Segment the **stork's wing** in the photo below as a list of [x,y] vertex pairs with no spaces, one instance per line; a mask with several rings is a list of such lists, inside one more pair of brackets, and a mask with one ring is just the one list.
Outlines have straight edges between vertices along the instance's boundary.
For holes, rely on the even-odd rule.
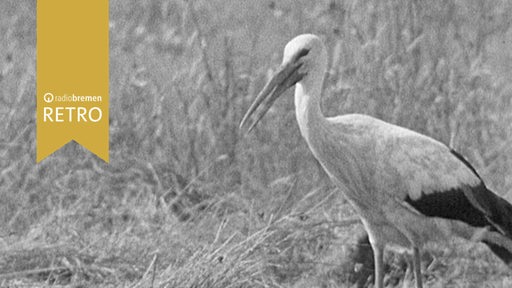
[[387,151],[388,158],[382,157],[381,164],[395,171],[399,176],[404,186],[402,190],[402,199],[424,215],[459,220],[476,227],[490,226],[508,236],[512,235],[512,205],[486,188],[482,180],[474,168],[459,154],[436,140],[408,130],[404,129],[395,135],[391,134],[384,142],[386,146],[381,146],[382,152]]

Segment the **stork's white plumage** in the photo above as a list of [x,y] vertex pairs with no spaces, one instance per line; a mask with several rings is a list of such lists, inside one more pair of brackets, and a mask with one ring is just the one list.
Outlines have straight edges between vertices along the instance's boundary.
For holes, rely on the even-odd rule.
[[451,242],[454,236],[487,244],[492,251],[511,268],[512,262],[512,205],[486,188],[482,180],[473,167],[461,156],[440,142],[415,132],[365,115],[353,114],[329,118],[324,118],[320,107],[321,89],[327,65],[327,53],[324,45],[316,35],[304,34],[292,39],[285,47],[282,65],[279,70],[258,95],[241,122],[241,127],[251,120],[249,131],[256,125],[277,98],[288,88],[295,85],[295,98],[296,114],[301,133],[307,142],[310,149],[332,180],[339,188],[358,213],[369,235],[375,258],[375,287],[383,288],[383,251],[386,246],[402,247],[412,251],[416,286],[422,288],[419,253],[419,249],[429,242]]

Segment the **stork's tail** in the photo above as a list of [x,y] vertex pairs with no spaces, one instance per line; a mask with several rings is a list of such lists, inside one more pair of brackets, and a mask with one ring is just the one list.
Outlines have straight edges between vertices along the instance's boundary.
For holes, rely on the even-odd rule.
[[496,256],[500,258],[511,270],[512,268],[512,253],[507,249],[499,245],[485,241],[484,242]]
[[512,242],[512,205],[507,201],[486,188],[486,195],[478,193],[483,190],[477,191],[474,195],[485,212],[485,215],[491,225],[491,230],[496,232],[503,236],[503,240],[509,243],[508,247],[487,241],[483,241],[491,250],[494,254],[500,258],[508,267],[512,269],[512,248],[511,250]]

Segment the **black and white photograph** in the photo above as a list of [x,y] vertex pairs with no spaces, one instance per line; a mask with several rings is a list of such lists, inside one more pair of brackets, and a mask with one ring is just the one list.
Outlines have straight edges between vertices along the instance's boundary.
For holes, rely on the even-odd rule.
[[[43,58],[42,5],[61,0],[0,0],[0,288],[115,288],[505,288],[512,287],[512,0],[256,0],[75,0],[108,5],[108,17],[101,32],[108,55],[108,70],[103,70],[108,95],[96,96],[95,90],[41,94],[38,86],[52,77],[39,68],[52,66]],[[78,122],[96,122],[104,115],[105,135],[89,133],[85,140],[70,138],[41,158],[40,119],[59,119],[65,113],[41,114],[40,102],[50,100],[81,98],[103,102],[107,110],[82,107],[61,111],[76,112]],[[71,38],[55,36],[61,49],[72,52],[81,32]],[[107,140],[104,158],[83,143],[93,143],[96,137]],[[102,13],[85,11],[83,16],[95,30]],[[76,18],[62,18],[59,27],[72,27]],[[75,59],[93,61],[80,51]],[[63,74],[78,75],[81,66]],[[52,134],[54,139],[66,139],[67,135]],[[67,77],[54,79],[68,85]]]

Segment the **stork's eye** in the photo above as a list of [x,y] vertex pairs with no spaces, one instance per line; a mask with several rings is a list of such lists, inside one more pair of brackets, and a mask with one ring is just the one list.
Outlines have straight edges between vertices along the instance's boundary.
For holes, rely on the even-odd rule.
[[296,55],[295,60],[297,60],[307,55],[310,51],[310,50],[306,48],[302,48]]

